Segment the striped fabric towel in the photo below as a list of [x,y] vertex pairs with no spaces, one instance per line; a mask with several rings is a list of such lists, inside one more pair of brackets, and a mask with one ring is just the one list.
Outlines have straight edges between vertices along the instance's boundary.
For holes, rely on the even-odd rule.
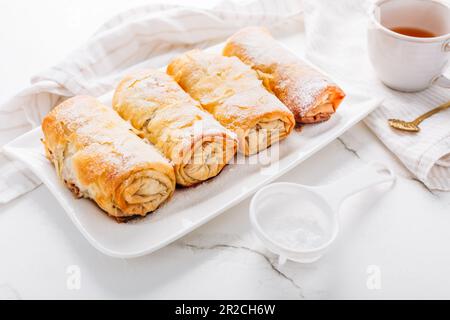
[[[270,0],[248,1],[243,5],[230,0],[221,2],[216,8],[202,10],[173,5],[148,5],[124,12],[103,25],[87,43],[60,63],[32,78],[30,86],[0,106],[0,146],[40,124],[46,113],[58,103],[68,97],[79,94],[86,94],[99,97],[111,90],[119,78],[133,69],[149,66],[158,67],[167,63],[170,57],[194,47],[206,47],[223,40],[237,30],[248,25],[264,25],[273,30],[284,32],[294,29],[293,25],[302,26],[301,0],[290,0],[274,1]],[[38,186],[41,182],[29,171],[0,152],[0,203],[5,203]]]
[[304,2],[305,24],[307,55],[309,59],[341,80],[347,88],[373,96],[384,98],[383,105],[366,118],[365,122],[368,126],[391,151],[398,157],[409,170],[429,188],[446,191],[450,191],[450,109],[433,116],[422,123],[420,133],[415,134],[405,133],[391,129],[386,120],[392,118],[411,120],[431,109],[450,100],[450,90],[434,86],[422,92],[416,93],[403,93],[388,89],[376,78],[369,60],[366,47],[366,33],[368,21],[367,14],[370,1],[352,0],[329,1],[325,0],[309,0]]

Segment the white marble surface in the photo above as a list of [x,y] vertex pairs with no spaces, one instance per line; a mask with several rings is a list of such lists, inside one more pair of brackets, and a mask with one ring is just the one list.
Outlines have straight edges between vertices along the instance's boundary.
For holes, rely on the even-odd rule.
[[[251,232],[248,219],[248,199],[187,236],[153,254],[138,259],[126,260],[109,258],[92,248],[72,224],[44,185],[6,205],[0,206],[0,298],[89,298],[146,298],[150,299],[197,298],[263,298],[307,299],[320,298],[450,298],[450,194],[430,191],[410,175],[398,161],[367,128],[364,124],[360,123],[321,151],[278,180],[310,184],[322,184],[344,176],[373,159],[392,164],[400,178],[392,190],[380,189],[363,193],[347,201],[341,209],[341,234],[326,256],[314,264],[302,265],[290,262],[280,267],[274,256],[265,250]],[[84,3],[69,1],[38,1],[17,0],[0,4],[0,40],[2,44],[0,71],[2,75],[0,94],[1,100],[24,85],[32,74],[62,58],[85,39],[104,19],[123,8],[119,1],[103,1]],[[80,289],[74,289],[67,285],[73,265],[80,271]],[[128,0],[127,5],[139,4],[146,1]]]

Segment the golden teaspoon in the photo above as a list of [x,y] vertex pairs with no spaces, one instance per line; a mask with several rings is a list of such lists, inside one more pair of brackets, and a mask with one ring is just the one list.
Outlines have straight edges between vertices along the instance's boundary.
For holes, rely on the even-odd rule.
[[388,122],[391,127],[400,130],[411,132],[419,132],[420,130],[419,124],[426,119],[431,116],[437,113],[450,107],[450,101],[448,102],[443,104],[431,110],[420,116],[414,120],[409,122],[403,120],[395,119],[389,119]]

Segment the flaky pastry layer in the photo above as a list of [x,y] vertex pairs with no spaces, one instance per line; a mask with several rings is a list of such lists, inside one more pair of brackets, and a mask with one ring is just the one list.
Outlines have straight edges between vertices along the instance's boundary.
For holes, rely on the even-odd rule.
[[177,183],[183,186],[191,186],[213,177],[219,173],[235,154],[237,149],[237,140],[235,134],[223,127],[176,83],[171,77],[162,71],[149,69],[137,72],[125,77],[116,89],[113,101],[113,107],[124,119],[128,120],[139,133],[153,143],[174,165]]
[[272,37],[266,29],[259,27],[248,27],[237,32],[228,39],[223,51],[224,55],[237,57],[257,71],[260,78],[268,89],[276,95],[293,113],[298,123],[313,123],[328,120],[341,103],[345,96],[344,92],[326,76],[298,57],[285,48]]
[[42,127],[47,157],[53,164],[59,177],[76,196],[92,199],[106,212],[119,221],[125,221],[136,216],[143,216],[155,210],[171,196],[175,188],[175,175],[172,165],[151,145],[146,143],[133,132],[131,126],[117,115],[115,111],[103,105],[94,98],[87,96],[77,96],[67,100],[56,107],[43,119]]
[[192,50],[174,59],[167,67],[167,73],[173,76],[183,89],[195,99],[224,126],[237,134],[239,141],[239,150],[246,155],[253,154],[265,149],[274,143],[288,136],[291,132],[295,124],[293,114],[272,94],[265,89],[256,72],[235,57],[226,57],[219,54],[209,53],[198,50]]

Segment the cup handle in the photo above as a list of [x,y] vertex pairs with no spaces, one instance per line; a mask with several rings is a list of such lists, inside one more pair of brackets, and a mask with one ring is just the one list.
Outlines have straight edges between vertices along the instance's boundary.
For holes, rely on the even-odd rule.
[[[445,88],[450,88],[450,79],[447,77],[443,75],[440,75],[433,79],[432,83],[442,87]],[[442,51],[446,52],[450,52],[450,39],[447,39],[442,46]]]
[[442,47],[442,50],[445,52],[450,52],[450,39],[449,39],[445,41]]
[[433,81],[433,84],[435,84],[441,87],[446,88],[450,88],[450,79],[443,75],[439,75],[441,76],[437,76]]

